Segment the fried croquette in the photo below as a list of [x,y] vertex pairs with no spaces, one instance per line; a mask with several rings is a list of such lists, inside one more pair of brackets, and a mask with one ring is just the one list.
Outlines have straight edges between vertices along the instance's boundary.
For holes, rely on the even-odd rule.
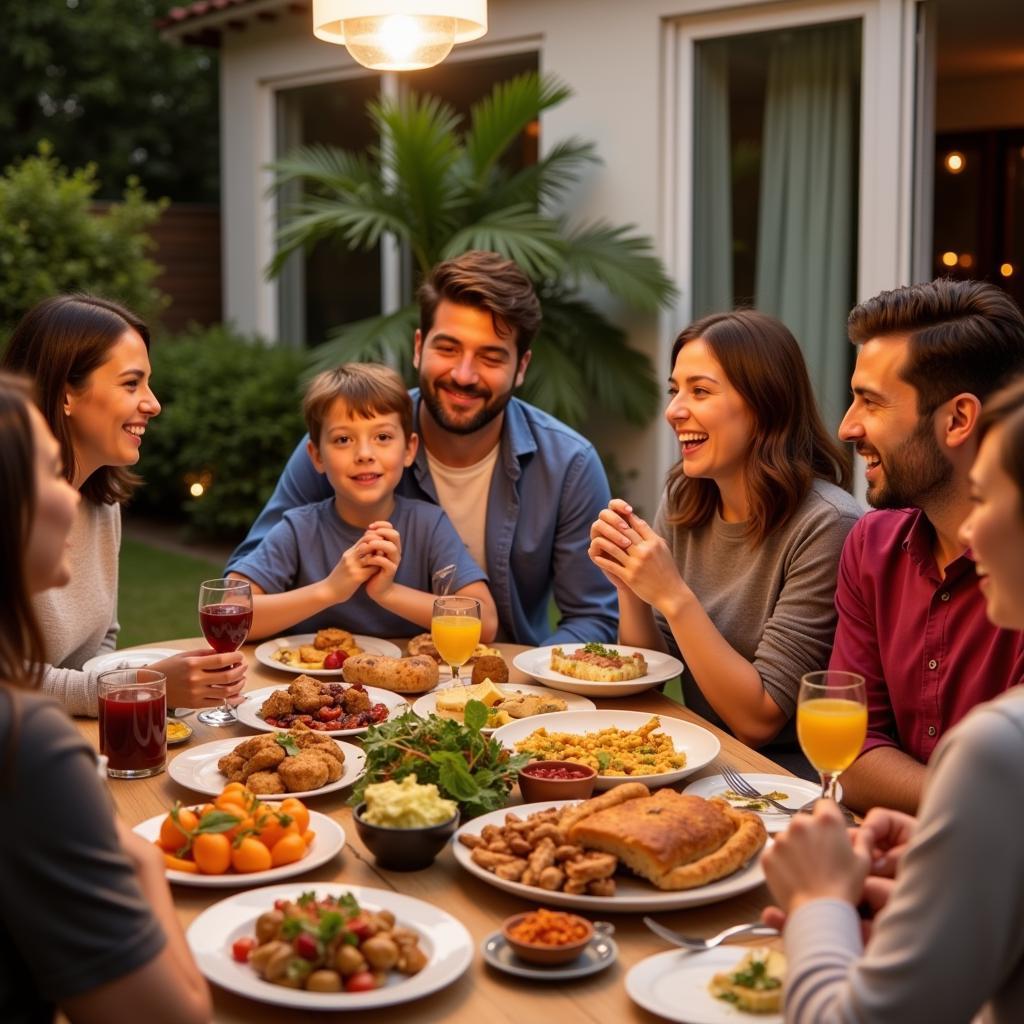
[[234,749],[234,753],[246,760],[255,755],[257,751],[264,747],[271,745],[277,745],[275,734],[268,733],[264,733],[257,736],[251,737],[241,743]]
[[311,645],[303,645],[299,647],[299,660],[304,666],[308,666],[314,668],[322,668],[323,662],[328,652],[320,650]]
[[283,781],[277,771],[261,771],[253,774],[246,779],[246,786],[253,793],[264,795],[282,794],[287,791]]
[[246,761],[242,771],[242,782],[256,772],[273,770],[285,760],[286,752],[280,744],[276,743],[259,748],[253,756]]
[[308,750],[303,750],[299,754],[285,759],[277,768],[277,772],[286,789],[291,792],[308,791],[318,789],[327,783],[329,772],[324,758]]
[[272,717],[274,718],[293,713],[295,707],[293,699],[288,690],[275,690],[262,704],[259,711],[260,716],[264,718]]
[[316,634],[314,641],[314,646],[317,650],[326,652],[342,648],[347,648],[355,646],[353,634],[345,630],[331,627],[319,630]]
[[334,782],[341,778],[343,767],[342,762],[331,756],[330,750],[326,747],[321,745],[312,747],[303,752],[319,759],[326,765],[328,772],[327,783]]
[[242,770],[246,763],[246,759],[235,752],[232,752],[220,758],[218,762],[218,770],[228,778],[231,782],[242,781]]
[[317,680],[306,676],[299,676],[289,687],[289,692],[296,708],[302,714],[313,714],[326,705],[332,703],[332,697],[325,696]]

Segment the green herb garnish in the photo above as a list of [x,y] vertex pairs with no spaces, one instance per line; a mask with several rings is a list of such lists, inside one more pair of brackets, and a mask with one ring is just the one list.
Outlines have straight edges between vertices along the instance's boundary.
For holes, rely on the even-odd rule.
[[518,772],[530,759],[529,754],[511,754],[496,741],[480,733],[488,718],[487,708],[482,702],[471,700],[465,705],[464,724],[434,715],[422,718],[410,712],[370,727],[362,741],[366,757],[365,773],[355,786],[349,802],[354,805],[362,802],[367,785],[390,780],[398,781],[414,772],[420,784],[436,784],[442,796],[456,801],[466,818],[502,808]]
[[746,969],[731,974],[731,981],[738,986],[755,990],[771,990],[781,987],[782,981],[768,974],[766,960],[752,959]]
[[275,737],[276,741],[285,751],[288,756],[296,756],[301,752],[293,737],[285,733],[277,733]]
[[612,759],[611,755],[605,751],[599,751],[596,755],[597,758],[599,771],[603,771],[608,768],[611,763]]
[[594,654],[603,657],[616,658],[621,657],[617,649],[609,648],[598,642],[587,642],[582,649],[584,652]]

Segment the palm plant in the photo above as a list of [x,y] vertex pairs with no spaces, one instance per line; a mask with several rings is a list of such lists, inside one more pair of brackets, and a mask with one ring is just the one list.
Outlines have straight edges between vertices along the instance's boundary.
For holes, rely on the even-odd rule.
[[[604,287],[627,307],[651,313],[674,296],[673,288],[648,238],[606,222],[572,225],[566,217],[547,212],[558,205],[587,164],[599,162],[592,144],[572,137],[552,147],[536,164],[511,171],[501,158],[529,124],[571,95],[569,88],[550,76],[528,73],[499,85],[471,110],[469,127],[461,133],[458,114],[434,96],[411,94],[399,100],[372,101],[367,108],[382,144],[365,154],[319,145],[304,146],[273,166],[276,188],[303,186],[302,198],[286,212],[270,274],[278,273],[291,253],[325,239],[341,240],[352,250],[370,250],[390,233],[409,251],[419,277],[437,262],[474,248],[496,251],[515,261],[533,280],[542,304],[543,322],[522,396],[569,423],[580,424],[594,409],[639,424],[647,421],[657,404],[658,388],[649,358],[629,346],[625,333],[579,293],[585,285]],[[411,373],[411,336],[417,324],[417,306],[411,302],[399,310],[341,326],[310,356],[313,370],[350,360],[385,360]]]

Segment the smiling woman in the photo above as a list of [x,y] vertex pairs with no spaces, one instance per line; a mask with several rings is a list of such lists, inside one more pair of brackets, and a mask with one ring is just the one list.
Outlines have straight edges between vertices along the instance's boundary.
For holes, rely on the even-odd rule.
[[[117,577],[121,527],[120,508],[141,480],[129,468],[138,462],[147,424],[161,409],[150,385],[149,330],[138,317],[113,302],[82,294],[52,297],[35,306],[16,327],[3,359],[3,368],[34,376],[44,418],[59,443],[63,477],[83,496],[67,543],[72,579],[70,586],[37,596],[34,607],[43,631],[46,659],[43,688],[62,702],[72,714],[97,715],[96,675],[81,670],[85,662],[101,651],[114,650],[117,637]],[[245,664],[235,666],[231,655],[217,655],[205,649],[183,653],[155,665],[167,676],[167,697],[172,706],[206,706],[241,690]]]
[[680,654],[687,668],[682,680],[686,705],[754,747],[772,743],[771,756],[799,773],[809,772],[796,747],[792,723],[801,674],[826,667],[835,629],[834,592],[840,549],[860,510],[844,488],[850,480],[847,459],[824,431],[799,345],[783,323],[757,311],[743,310],[703,318],[681,332],[673,348],[666,419],[679,442],[680,460],[672,470],[653,528],[636,516],[624,501],[613,500],[592,528],[591,557],[619,590],[621,643]]

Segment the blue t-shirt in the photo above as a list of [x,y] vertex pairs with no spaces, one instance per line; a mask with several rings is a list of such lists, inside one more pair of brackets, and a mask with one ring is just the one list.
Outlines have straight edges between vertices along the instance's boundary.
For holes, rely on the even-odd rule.
[[[246,576],[269,593],[281,593],[321,581],[329,575],[345,551],[360,539],[366,530],[345,523],[336,512],[333,498],[286,511],[281,521],[268,532],[258,547],[232,566],[232,570]],[[436,505],[395,495],[395,507],[389,520],[401,537],[401,558],[394,582],[427,593],[432,593],[431,574],[448,564],[457,566],[450,588],[453,593],[472,583],[487,578],[467,550],[444,511]],[[361,586],[351,598],[289,628],[290,633],[308,633],[331,626],[379,637],[407,637],[423,631],[423,627],[386,610],[369,597]]]

